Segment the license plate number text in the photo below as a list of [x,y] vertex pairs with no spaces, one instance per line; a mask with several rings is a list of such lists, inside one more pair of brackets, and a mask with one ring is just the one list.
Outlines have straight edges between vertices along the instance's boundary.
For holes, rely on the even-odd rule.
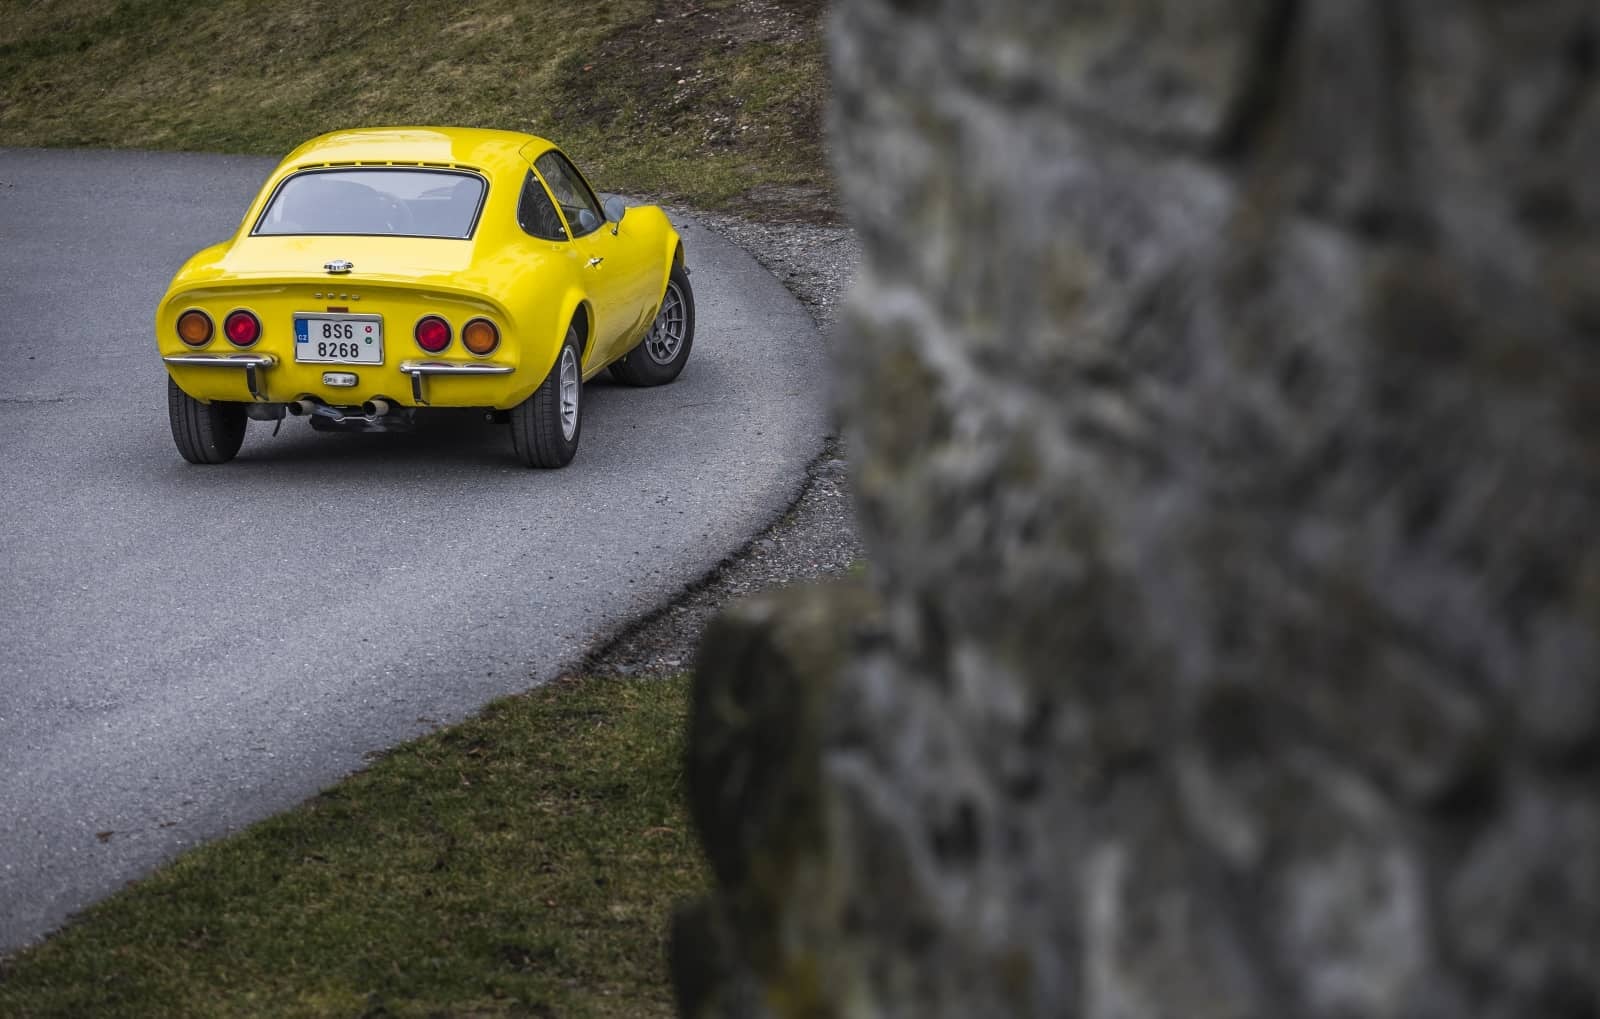
[[320,314],[302,314],[295,315],[295,361],[317,363],[383,364],[382,318],[376,315]]

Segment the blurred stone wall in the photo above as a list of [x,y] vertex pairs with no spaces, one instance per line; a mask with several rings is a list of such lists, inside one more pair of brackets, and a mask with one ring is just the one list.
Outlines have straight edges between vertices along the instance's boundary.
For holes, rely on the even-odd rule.
[[715,897],[679,917],[672,959],[685,1014],[915,1017],[1593,1019],[1600,1015],[1600,30],[1595,0],[1050,0],[838,0],[833,17],[837,173],[868,256],[839,367],[859,505],[877,576],[872,587],[794,591],[739,607],[708,637],[695,695],[690,797],[720,885]]

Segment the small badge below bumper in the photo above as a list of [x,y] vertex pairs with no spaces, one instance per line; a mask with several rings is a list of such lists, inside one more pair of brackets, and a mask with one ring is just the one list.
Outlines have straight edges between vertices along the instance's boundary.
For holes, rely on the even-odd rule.
[[350,388],[356,386],[359,380],[357,374],[342,372],[324,372],[321,379],[325,385],[332,387]]

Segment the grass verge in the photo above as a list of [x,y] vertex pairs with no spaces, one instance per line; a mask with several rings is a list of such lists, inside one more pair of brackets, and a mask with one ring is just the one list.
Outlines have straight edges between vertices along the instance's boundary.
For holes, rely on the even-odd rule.
[[673,1014],[665,966],[666,918],[673,903],[702,890],[706,877],[681,803],[681,762],[688,679],[650,681],[590,680],[560,682],[493,704],[478,718],[402,747],[291,812],[263,821],[235,837],[197,849],[93,908],[47,942],[0,962],[0,1016],[481,1016],[644,1017]]
[[456,124],[530,131],[559,141],[602,189],[652,195],[765,219],[831,219],[834,205],[823,152],[821,123],[826,87],[820,24],[826,0],[600,0],[582,5],[581,17],[566,0],[462,0],[451,4],[350,0],[327,4],[288,0],[61,0],[29,4],[2,0],[0,23],[0,137],[5,145],[175,149],[280,155],[317,132],[378,124]]

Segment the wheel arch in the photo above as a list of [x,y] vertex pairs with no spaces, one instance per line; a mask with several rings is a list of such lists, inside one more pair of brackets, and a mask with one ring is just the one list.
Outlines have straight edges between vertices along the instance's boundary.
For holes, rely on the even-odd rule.
[[555,365],[569,328],[576,324],[579,330],[580,360],[592,347],[595,334],[593,307],[588,294],[574,283],[548,292],[542,299],[525,296],[518,301],[519,313],[517,317],[521,339],[518,374],[519,384],[507,393],[504,400],[495,404],[498,409],[508,409],[529,396]]
[[580,362],[587,357],[593,341],[593,317],[588,298],[584,297],[578,301],[567,317],[568,325],[578,328],[580,340]]

